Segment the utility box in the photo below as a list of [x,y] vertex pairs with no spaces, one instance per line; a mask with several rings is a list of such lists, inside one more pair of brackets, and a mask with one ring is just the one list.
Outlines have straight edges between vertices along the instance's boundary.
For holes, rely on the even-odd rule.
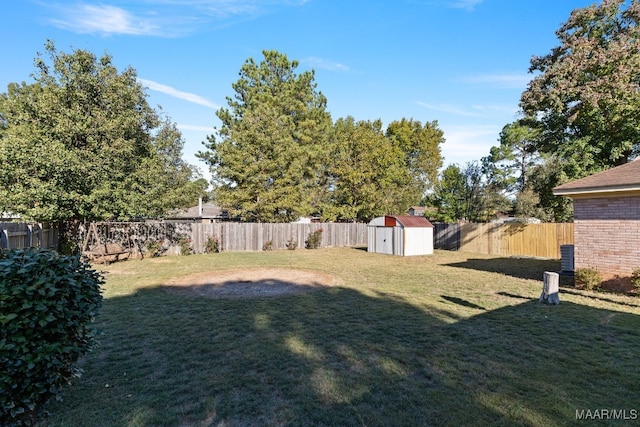
[[368,252],[403,256],[426,255],[433,254],[433,226],[426,218],[406,215],[400,216],[389,216],[374,218],[368,225]]
[[560,245],[561,259],[561,274],[566,275],[574,275],[574,245],[566,244],[568,245]]

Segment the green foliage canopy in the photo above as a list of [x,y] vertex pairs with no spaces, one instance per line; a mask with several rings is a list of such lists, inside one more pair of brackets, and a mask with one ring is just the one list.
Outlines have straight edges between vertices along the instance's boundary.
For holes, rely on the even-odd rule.
[[20,214],[26,219],[46,221],[126,219],[131,217],[161,215],[169,209],[192,203],[207,186],[206,180],[196,180],[195,170],[180,158],[184,142],[175,126],[148,105],[144,89],[137,80],[136,72],[131,67],[119,73],[108,54],[98,59],[89,51],[77,50],[71,53],[59,52],[51,41],[46,46],[49,62],[38,53],[34,83],[10,84],[6,93],[0,94],[0,116],[4,119],[0,130],[0,156],[3,166],[0,170],[0,210]]
[[427,197],[428,203],[438,208],[437,214],[431,215],[432,219],[443,222],[452,223],[462,220],[473,222],[485,222],[497,211],[503,211],[510,207],[508,200],[500,193],[496,187],[487,182],[481,164],[477,161],[467,163],[463,168],[454,164],[448,166],[442,171],[440,180],[433,193]]
[[400,147],[389,138],[385,137],[380,120],[355,122],[352,117],[336,120],[332,135],[328,161],[326,169],[328,180],[325,184],[328,196],[322,208],[323,218],[327,220],[354,221],[368,221],[379,215],[405,212],[415,197],[415,193],[411,191],[413,182],[404,162],[405,156]]
[[389,124],[386,131],[386,136],[391,139],[394,144],[400,148],[404,156],[404,162],[412,181],[409,185],[410,191],[414,191],[413,197],[422,198],[427,190],[431,190],[437,181],[438,170],[442,165],[441,144],[445,143],[444,132],[438,126],[437,121],[428,122],[423,125],[418,121],[412,119],[408,120],[404,118],[399,121],[394,121]]
[[527,184],[528,172],[536,163],[539,159],[536,145],[539,137],[538,130],[518,121],[504,125],[499,137],[500,145],[491,147],[489,156],[482,159],[483,168],[489,182],[507,193],[518,193],[524,190]]
[[222,123],[217,135],[210,135],[205,144],[207,150],[198,154],[210,167],[215,185],[214,192],[218,204],[230,208],[232,215],[239,215],[245,220],[268,222],[289,221],[314,212],[314,202],[321,173],[321,158],[326,147],[326,139],[331,126],[331,118],[326,109],[326,98],[317,90],[312,70],[297,74],[298,61],[289,61],[285,55],[275,51],[263,51],[264,60],[257,64],[251,57],[241,67],[239,80],[232,85],[235,92],[235,98],[227,97],[229,108],[222,108],[216,113]]
[[543,57],[532,57],[530,71],[538,73],[521,96],[521,107],[527,117],[541,129],[542,133],[538,148],[541,152],[555,155],[565,161],[564,169],[569,178],[577,178],[624,163],[639,153],[640,110],[640,3],[636,0],[603,0],[600,4],[574,10],[565,24],[556,32],[560,45]]

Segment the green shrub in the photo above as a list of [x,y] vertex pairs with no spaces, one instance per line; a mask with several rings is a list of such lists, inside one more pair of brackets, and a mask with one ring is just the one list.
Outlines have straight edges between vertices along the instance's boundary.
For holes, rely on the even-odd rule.
[[185,237],[181,237],[178,241],[178,245],[180,249],[180,255],[190,255],[194,252],[191,246],[191,241],[190,239]]
[[205,244],[205,252],[208,253],[216,253],[220,252],[221,248],[220,240],[219,240],[218,236],[209,236],[206,241]]
[[16,426],[29,424],[43,404],[52,397],[60,397],[61,387],[75,377],[79,377],[79,370],[73,366],[78,358],[93,348],[95,337],[93,321],[102,303],[100,285],[104,282],[101,274],[93,270],[85,259],[78,256],[67,256],[51,251],[29,249],[0,251],[0,426]]
[[306,248],[309,249],[316,249],[320,247],[322,241],[322,237],[323,229],[321,228],[311,232],[310,232],[306,241]]
[[289,250],[296,250],[298,245],[298,242],[292,238],[291,238],[287,241],[286,246],[286,248]]
[[636,289],[640,289],[640,268],[637,268],[633,270],[631,278],[631,282],[634,286]]
[[153,240],[148,240],[145,246],[148,254],[152,257],[157,257],[161,255],[163,251],[163,246],[161,241]]
[[575,284],[577,287],[582,288],[589,290],[593,290],[599,288],[602,282],[602,277],[596,270],[588,268],[581,268],[576,270],[574,274]]

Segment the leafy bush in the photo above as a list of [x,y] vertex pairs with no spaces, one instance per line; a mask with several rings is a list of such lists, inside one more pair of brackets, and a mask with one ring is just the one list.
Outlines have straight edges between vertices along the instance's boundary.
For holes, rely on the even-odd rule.
[[286,243],[286,248],[289,250],[296,250],[298,245],[298,242],[292,238],[290,238]]
[[321,244],[322,238],[323,229],[321,228],[311,232],[310,232],[306,241],[306,248],[309,249],[315,249],[319,248]]
[[148,240],[145,246],[148,254],[152,257],[157,257],[161,255],[164,250],[163,246],[161,241],[155,240]]
[[216,253],[220,252],[221,248],[220,240],[219,240],[218,236],[209,236],[206,241],[205,246],[205,252],[208,253]]
[[194,252],[191,246],[191,240],[185,237],[181,237],[178,241],[178,245],[180,249],[180,254],[183,255],[190,255]]
[[273,250],[273,241],[271,240],[264,242],[262,249],[264,251],[269,251]]
[[86,259],[75,256],[67,256],[51,251],[28,249],[0,251],[0,426],[16,426],[29,424],[43,404],[52,397],[60,397],[61,387],[79,374],[79,370],[73,366],[79,357],[94,347],[95,331],[92,324],[102,302],[100,286],[103,282],[102,276],[91,268]]
[[589,290],[597,289],[601,285],[602,281],[602,277],[596,270],[588,268],[581,268],[576,270],[574,274],[575,284],[577,287]]
[[634,286],[636,289],[640,289],[640,268],[637,268],[633,270],[631,278],[631,282]]

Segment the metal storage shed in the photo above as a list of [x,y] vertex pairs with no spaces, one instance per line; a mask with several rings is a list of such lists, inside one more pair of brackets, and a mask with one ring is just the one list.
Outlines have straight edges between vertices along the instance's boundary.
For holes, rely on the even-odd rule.
[[407,216],[386,216],[373,219],[368,226],[368,252],[380,253],[403,256],[424,255],[433,254],[433,226],[425,217]]

